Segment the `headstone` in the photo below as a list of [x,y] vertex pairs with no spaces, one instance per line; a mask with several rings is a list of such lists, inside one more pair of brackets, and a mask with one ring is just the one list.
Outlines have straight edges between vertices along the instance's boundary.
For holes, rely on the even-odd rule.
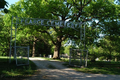
[[52,55],[48,55],[48,58],[52,58]]

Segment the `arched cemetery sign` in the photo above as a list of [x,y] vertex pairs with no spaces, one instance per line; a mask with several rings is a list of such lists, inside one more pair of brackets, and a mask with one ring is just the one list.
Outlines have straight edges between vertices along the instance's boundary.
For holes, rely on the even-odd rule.
[[[11,25],[11,32],[10,47],[10,51],[9,55],[10,57],[10,61],[8,62],[11,62],[11,55],[13,54],[11,54],[13,50],[11,49],[14,48],[14,57],[16,60],[16,65],[20,65],[22,64],[18,64],[18,59],[16,58],[18,58],[17,54],[18,56],[17,52],[17,48],[27,48],[27,47],[16,46],[16,39],[17,27],[20,25],[31,25],[46,26],[52,26],[50,27],[54,26],[53,27],[59,26],[57,27],[72,28],[74,29],[78,27],[81,28],[82,31],[81,25],[84,23],[80,22],[75,22],[67,21],[55,20],[45,19],[31,18],[26,18],[14,17],[13,15]],[[29,47],[28,47],[27,51],[28,50],[27,56],[26,56],[28,60],[28,63],[26,64],[29,64]],[[84,27],[84,31],[85,33],[85,29]],[[14,42],[14,46],[13,43],[12,42]]]
[[73,28],[80,27],[82,23],[83,22],[75,22],[67,21],[55,20],[45,19],[31,18],[22,18],[16,17],[16,20],[18,20],[18,24],[32,25],[36,25],[47,26],[52,26],[56,27],[54,26],[64,27]]

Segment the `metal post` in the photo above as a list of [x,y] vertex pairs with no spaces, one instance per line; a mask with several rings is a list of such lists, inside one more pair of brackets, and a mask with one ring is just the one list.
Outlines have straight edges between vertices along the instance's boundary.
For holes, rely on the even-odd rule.
[[16,55],[17,57],[16,50],[16,40],[17,28],[17,18],[16,16],[16,20],[15,33],[15,38],[14,49],[15,49],[14,52],[14,59],[16,59],[16,66],[17,64],[17,60]]
[[[18,67],[18,62],[16,57],[16,64]],[[16,52],[14,53],[16,54]],[[15,48],[16,48],[16,47],[15,46]],[[17,55],[15,55],[15,56],[16,56]]]
[[85,67],[87,67],[87,63],[88,57],[88,51],[87,49],[86,60]]
[[86,46],[85,39],[85,35],[86,29],[85,31],[86,27],[84,24],[84,67],[85,65],[85,56]]
[[83,51],[81,49],[80,58],[80,66],[82,66],[82,55]]
[[82,26],[81,24],[80,31],[80,39],[82,42]]
[[72,49],[70,47],[69,52],[70,53],[69,60],[69,65],[71,65],[71,51]]
[[13,21],[13,17],[12,15],[11,27],[11,33],[10,42],[10,46],[9,59],[9,63],[11,63],[11,53],[12,49],[11,51],[12,47],[12,29]]
[[28,66],[29,64],[29,49],[30,47],[28,45]]
[[85,65],[85,57],[86,51],[85,48],[83,52],[84,58],[84,67]]
[[84,26],[84,50],[85,48],[85,24]]

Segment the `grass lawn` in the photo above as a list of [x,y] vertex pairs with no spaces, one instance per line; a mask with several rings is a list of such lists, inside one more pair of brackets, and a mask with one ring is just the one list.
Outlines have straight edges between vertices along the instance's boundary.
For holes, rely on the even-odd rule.
[[120,75],[120,62],[110,62],[100,61],[92,62],[88,61],[88,67],[86,68],[72,67],[70,66],[69,65],[68,62],[67,58],[66,60],[63,60],[67,63],[66,64],[64,64],[68,66],[71,68],[75,69],[77,71],[88,73],[102,74],[109,74],[116,75]]
[[1,80],[1,78],[8,78],[15,77],[13,78],[17,77],[21,77],[19,78],[23,77],[27,77],[32,75],[36,70],[36,66],[32,61],[28,61],[31,63],[30,64],[26,66],[16,66],[15,62],[12,58],[11,62],[12,61],[10,65],[9,63],[9,59],[6,57],[2,57],[0,56],[0,80]]

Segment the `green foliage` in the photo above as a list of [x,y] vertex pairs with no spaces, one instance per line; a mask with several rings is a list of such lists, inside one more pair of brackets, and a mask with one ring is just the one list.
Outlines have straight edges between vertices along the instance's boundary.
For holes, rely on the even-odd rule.
[[[5,15],[4,19],[5,23],[6,26],[10,26],[11,19],[12,15],[15,16],[21,17],[34,18],[41,18],[54,19],[58,20],[63,19],[61,20],[66,20],[65,18],[67,15],[69,11],[69,10],[65,4],[64,5],[63,1],[59,1],[59,0],[54,1],[48,0],[49,1],[40,0],[32,1],[30,0],[26,1],[22,0],[20,1],[15,4],[11,5],[10,9],[8,10],[12,11],[10,13]],[[20,28],[21,31],[18,31],[18,33],[17,40],[20,41],[21,39],[21,38],[25,37],[25,36],[30,34],[30,36],[35,35],[36,38],[39,39],[41,38],[44,42],[46,42],[51,45],[52,44],[47,41],[50,41],[55,45],[59,43],[61,44],[61,42],[65,40],[67,38],[68,34],[71,34],[72,29],[69,30],[69,31],[66,29],[58,27],[46,27],[38,26],[34,25],[36,26],[25,26]],[[59,46],[61,47],[60,44]],[[31,33],[28,33],[29,32]]]
[[64,54],[65,53],[67,53],[69,56],[70,52],[70,48],[72,48],[72,46],[68,45],[70,46],[65,46]]
[[[119,15],[120,13],[118,9],[120,8],[120,6],[119,6],[115,4],[114,5],[114,0],[94,0],[92,1],[86,6],[83,5],[83,7],[82,12],[83,12],[80,18],[80,20],[82,20],[86,22],[88,22],[89,25],[86,26],[86,35],[85,40],[86,46],[89,50],[89,59],[94,60],[98,57],[106,56],[104,58],[104,59],[108,58],[110,59],[114,59],[115,54],[117,57],[119,53],[118,51],[117,53],[117,51],[119,47],[119,41],[118,43],[119,37],[119,33],[120,31],[118,23],[119,21]],[[79,10],[75,10],[79,8],[80,10],[80,4],[76,2],[76,5],[79,4],[77,7],[74,7],[74,10],[77,14]],[[75,40],[76,44],[83,44],[84,42],[83,40],[83,42],[79,40]],[[103,36],[103,38],[100,37],[100,34],[104,35]],[[99,40],[102,40],[100,43]],[[82,3],[85,3],[83,2],[79,1]],[[81,46],[80,48],[82,48]],[[86,1],[87,3],[87,0]],[[74,3],[75,5],[75,2]],[[84,19],[85,18],[87,19]],[[106,47],[103,47],[104,46]]]
[[10,29],[8,27],[4,26],[3,19],[3,15],[0,14],[0,54],[1,56],[5,55],[3,56],[8,55],[9,51],[9,31]]
[[[117,39],[115,37],[119,37],[119,25],[116,23],[119,21],[119,17],[120,11],[119,12],[120,6],[116,4],[114,4],[114,0],[82,0],[78,1],[74,0],[66,0],[68,1],[60,0],[20,0],[15,4],[11,5],[10,9],[9,7],[10,12],[4,16],[4,20],[5,26],[11,26],[11,21],[12,15],[14,16],[32,18],[51,19],[76,22],[81,22],[79,21],[85,22],[86,27],[86,31],[85,44],[86,42],[85,48],[87,48],[92,47],[88,50],[90,50],[90,54],[95,58],[100,55],[105,54],[108,56],[107,53],[111,53],[107,50],[112,49],[112,54],[116,54],[117,56],[119,53],[119,49],[116,47],[119,47],[118,42],[119,44],[119,39]],[[34,37],[36,37],[37,47],[37,53],[39,53],[39,47],[41,51],[45,47],[45,44],[47,44],[50,46],[49,48],[53,47],[54,46],[61,47],[58,49],[58,53],[60,52],[60,48],[63,49],[61,46],[62,42],[68,38],[72,40],[74,43],[76,48],[76,44],[79,48],[84,48],[83,44],[84,42],[83,40],[79,40],[81,36],[80,35],[80,28],[78,27],[77,26],[76,30],[69,28],[62,28],[58,26],[52,27],[51,26],[47,27],[43,26],[31,25],[27,26],[19,25],[20,26],[18,29],[17,44],[21,44],[22,43],[26,45],[28,45],[29,44],[32,48],[32,42],[34,42],[33,36]],[[111,39],[106,40],[111,42],[111,43],[106,43],[108,46],[114,46],[114,48],[112,47],[111,48],[107,47],[103,49],[102,44],[104,43],[100,42],[99,43],[100,38],[99,34],[103,34],[108,36],[111,35],[110,38]],[[65,54],[67,52],[68,54],[67,47],[65,50]],[[114,37],[115,39],[116,40],[113,40],[111,36],[115,36]],[[44,43],[46,43],[44,44],[40,43],[41,39]],[[80,46],[77,44],[81,43],[83,45],[81,46]],[[92,53],[92,51],[91,51],[94,46],[95,48]],[[53,50],[49,51],[51,50],[48,49],[48,51],[53,52]],[[110,41],[116,41],[117,42],[112,42]],[[104,50],[107,52],[102,52]],[[101,48],[102,50],[102,51],[100,50]]]

